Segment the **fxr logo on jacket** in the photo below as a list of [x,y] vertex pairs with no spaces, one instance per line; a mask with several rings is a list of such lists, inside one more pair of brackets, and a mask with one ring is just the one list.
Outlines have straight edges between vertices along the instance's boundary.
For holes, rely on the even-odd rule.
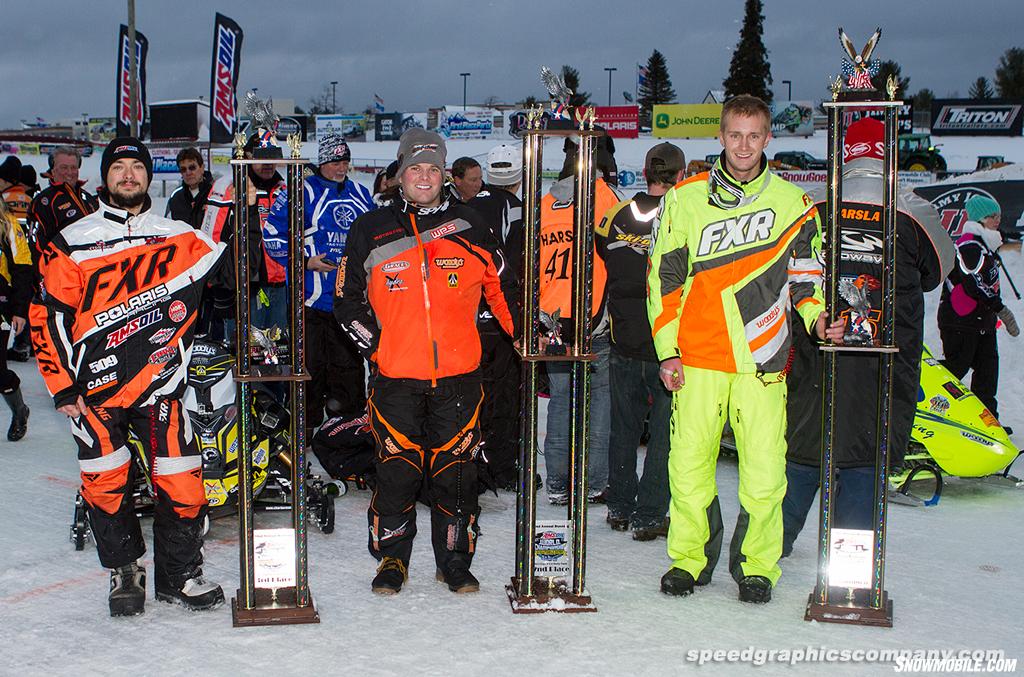
[[750,244],[755,242],[768,240],[774,225],[775,213],[771,208],[760,211],[741,215],[735,218],[726,219],[706,225],[702,230],[697,256],[705,256],[712,253],[719,253],[731,248]]

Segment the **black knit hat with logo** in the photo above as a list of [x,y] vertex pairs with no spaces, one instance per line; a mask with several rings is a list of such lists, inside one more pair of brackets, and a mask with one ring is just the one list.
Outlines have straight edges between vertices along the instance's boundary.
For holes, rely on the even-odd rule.
[[133,137],[120,137],[112,140],[103,152],[101,160],[101,180],[105,186],[109,168],[117,161],[123,159],[137,159],[143,163],[146,168],[148,180],[152,182],[153,172],[153,162],[148,148],[139,140]]

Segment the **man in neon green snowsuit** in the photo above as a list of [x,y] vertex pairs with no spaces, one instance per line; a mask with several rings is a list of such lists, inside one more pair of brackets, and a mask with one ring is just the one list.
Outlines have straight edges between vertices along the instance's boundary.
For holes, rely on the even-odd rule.
[[674,564],[661,580],[662,592],[682,596],[709,582],[721,549],[723,530],[715,479],[715,469],[722,429],[727,416],[735,433],[739,456],[739,497],[742,508],[730,548],[730,571],[738,584],[741,601],[767,602],[781,572],[777,564],[782,546],[781,504],[785,493],[786,368],[789,354],[789,308],[795,308],[809,332],[841,341],[843,322],[827,323],[821,289],[822,268],[818,258],[821,236],[815,206],[801,189],[771,174],[763,151],[771,137],[769,108],[758,98],[740,94],[723,107],[719,138],[724,150],[712,170],[684,180],[664,196],[660,221],[652,244],[648,307],[663,385],[674,393],[669,474],[672,497],[667,551]]

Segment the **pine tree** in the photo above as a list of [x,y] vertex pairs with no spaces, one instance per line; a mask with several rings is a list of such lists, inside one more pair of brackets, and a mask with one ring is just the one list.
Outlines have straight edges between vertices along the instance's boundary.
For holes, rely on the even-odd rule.
[[638,98],[640,125],[649,127],[651,123],[653,105],[675,103],[676,97],[667,68],[666,58],[655,48],[646,64],[647,73],[645,81],[638,88]]
[[1024,98],[1024,48],[1015,47],[1007,50],[1002,56],[995,72],[995,82],[998,93],[1001,98]]
[[768,61],[768,53],[763,42],[763,8],[761,0],[746,0],[744,21],[738,44],[733,53],[728,77],[723,83],[727,98],[740,94],[749,94],[759,97],[770,104],[773,96],[770,86],[773,82]]
[[568,88],[573,91],[573,95],[570,97],[569,106],[574,108],[580,106],[586,106],[590,101],[590,94],[580,90],[579,74],[578,70],[568,65],[563,65],[561,72],[561,76]]
[[927,112],[931,110],[932,101],[935,99],[935,95],[933,91],[927,88],[921,88],[913,97],[913,104],[915,111],[922,111]]
[[986,77],[981,76],[977,78],[971,86],[968,93],[968,97],[974,99],[990,99],[994,97],[994,91]]
[[871,78],[872,84],[879,92],[887,92],[886,87],[888,81],[889,75],[893,76],[897,83],[896,99],[900,99],[907,94],[910,80],[909,76],[902,78],[900,65],[896,61],[890,60],[882,61],[876,75]]

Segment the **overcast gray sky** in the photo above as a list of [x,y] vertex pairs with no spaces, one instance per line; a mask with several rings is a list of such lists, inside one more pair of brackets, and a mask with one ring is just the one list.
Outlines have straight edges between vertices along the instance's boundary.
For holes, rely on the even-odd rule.
[[[240,92],[258,86],[260,94],[293,99],[303,107],[331,80],[337,80],[338,109],[362,110],[378,92],[389,110],[415,111],[462,100],[462,72],[469,72],[468,97],[471,104],[493,96],[511,103],[530,94],[545,97],[538,75],[540,65],[571,64],[581,71],[581,86],[600,104],[608,101],[607,67],[613,67],[612,101],[622,104],[622,90],[633,92],[636,64],[645,62],[655,47],[665,54],[679,102],[696,102],[725,78],[743,17],[744,0],[634,2],[606,0],[579,2],[410,0],[273,2],[269,0],[137,0],[137,27],[149,38],[148,101],[209,96],[213,21],[216,10],[237,20],[244,30]],[[840,24],[859,46],[879,24],[884,30],[875,57],[900,61],[913,93],[926,86],[941,96],[966,91],[978,75],[993,79],[998,58],[1009,46],[1024,46],[1024,4],[1021,0],[829,1],[765,0],[765,37],[777,96],[786,97],[782,80],[791,80],[794,99],[822,99],[828,77],[839,71],[841,55],[836,28]],[[20,118],[113,115],[116,36],[127,12],[124,0],[4,2],[4,36],[0,44],[0,127],[16,126]]]

